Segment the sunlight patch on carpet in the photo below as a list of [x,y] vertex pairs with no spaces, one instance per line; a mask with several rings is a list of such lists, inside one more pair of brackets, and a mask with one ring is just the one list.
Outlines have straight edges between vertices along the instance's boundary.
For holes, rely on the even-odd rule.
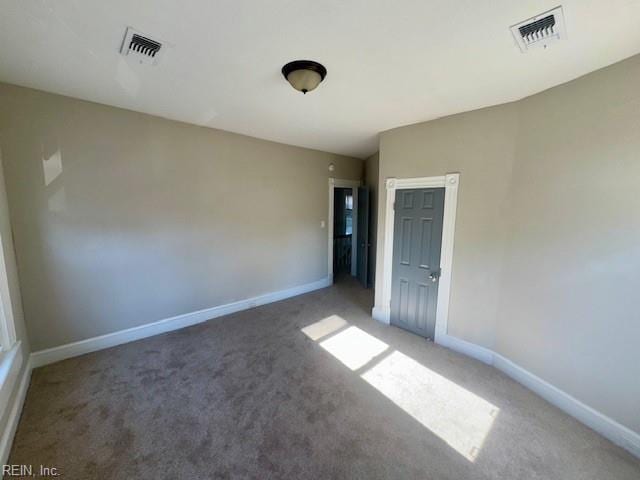
[[314,341],[326,336],[339,330],[349,324],[343,318],[337,315],[332,315],[305,327],[301,329],[302,332]]
[[362,378],[428,429],[434,433],[468,460],[472,462],[476,459],[499,411],[498,407],[426,367],[399,351],[395,351],[361,375]]
[[356,370],[365,365],[375,357],[389,348],[387,344],[381,341],[375,337],[354,326],[350,327],[333,336],[321,342],[320,346],[330,353],[346,366],[352,370]]

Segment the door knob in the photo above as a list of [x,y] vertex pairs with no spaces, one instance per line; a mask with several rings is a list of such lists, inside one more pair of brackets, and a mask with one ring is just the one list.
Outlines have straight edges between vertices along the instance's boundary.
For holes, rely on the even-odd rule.
[[433,271],[429,274],[429,278],[430,278],[433,283],[434,281],[434,283],[438,281],[440,275],[440,271],[439,270],[437,271]]

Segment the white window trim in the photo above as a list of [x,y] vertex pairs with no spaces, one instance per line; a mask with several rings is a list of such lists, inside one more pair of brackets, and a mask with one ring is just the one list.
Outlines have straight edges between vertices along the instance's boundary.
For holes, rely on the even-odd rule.
[[[12,396],[15,391],[24,360],[21,344],[16,338],[14,315],[12,307],[2,239],[0,238],[0,348],[0,412],[8,412]],[[12,435],[11,430],[6,430],[0,437],[0,463],[5,462],[8,455]]]
[[390,312],[392,277],[392,266],[395,216],[394,204],[397,189],[429,188],[445,188],[445,196],[443,226],[440,269],[441,273],[438,289],[435,334],[435,339],[437,343],[441,337],[447,334],[447,328],[451,285],[454,241],[458,191],[460,173],[452,173],[443,176],[412,178],[387,178],[386,183],[386,194],[384,238],[384,245],[382,259],[383,270],[382,291],[376,293],[376,305],[373,309],[372,316],[383,323],[390,324]]
[[4,255],[4,251],[1,237],[0,240],[0,341],[1,351],[9,351],[16,344],[16,336],[14,316],[11,301],[6,265]]
[[334,221],[334,192],[335,188],[352,188],[353,195],[352,224],[352,248],[351,273],[352,277],[357,275],[357,218],[358,212],[357,208],[358,202],[358,189],[361,185],[361,182],[357,180],[352,180],[329,178],[329,206],[327,227],[328,233],[328,276],[331,283],[333,280],[333,243]]

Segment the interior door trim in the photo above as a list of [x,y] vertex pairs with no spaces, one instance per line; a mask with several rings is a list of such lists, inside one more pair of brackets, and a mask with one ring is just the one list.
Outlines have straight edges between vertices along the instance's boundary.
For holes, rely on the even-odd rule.
[[440,265],[441,273],[437,299],[436,315],[435,338],[436,343],[447,334],[447,328],[451,283],[458,190],[460,179],[460,173],[451,173],[443,176],[408,178],[386,178],[386,187],[385,219],[383,236],[382,271],[378,273],[381,279],[381,287],[377,288],[375,294],[375,305],[372,311],[373,318],[385,324],[390,324],[390,311],[395,214],[394,205],[396,190],[401,189],[432,188],[445,188],[444,213]]

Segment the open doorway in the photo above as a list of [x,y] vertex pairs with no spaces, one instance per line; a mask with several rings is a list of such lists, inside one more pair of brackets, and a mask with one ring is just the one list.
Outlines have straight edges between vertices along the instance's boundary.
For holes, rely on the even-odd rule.
[[333,262],[334,280],[338,281],[346,275],[353,275],[352,267],[356,267],[354,251],[358,250],[354,248],[354,188],[339,187],[334,189],[333,255]]
[[362,187],[358,181],[330,179],[329,188],[329,276],[336,282],[344,281],[350,277],[356,277],[364,287],[368,289],[368,257],[369,243],[368,239],[369,211],[369,192],[367,187]]

